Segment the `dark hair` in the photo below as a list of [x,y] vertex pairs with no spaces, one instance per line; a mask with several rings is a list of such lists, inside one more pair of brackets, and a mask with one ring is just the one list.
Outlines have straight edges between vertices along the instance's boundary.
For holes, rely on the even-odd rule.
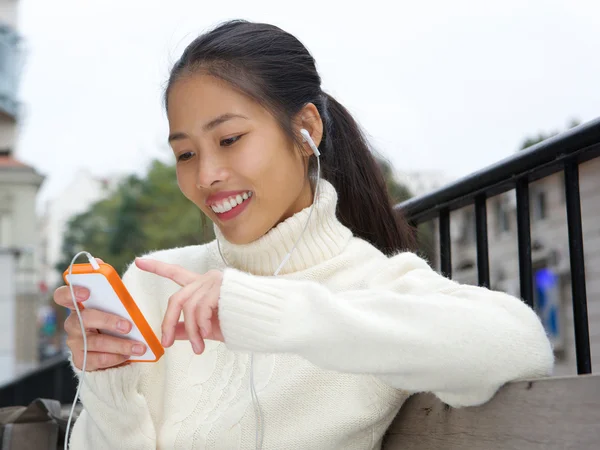
[[174,82],[182,76],[200,71],[221,79],[258,102],[271,112],[292,140],[299,142],[292,126],[292,119],[307,103],[313,103],[321,115],[324,125],[324,134],[320,144],[322,176],[334,186],[338,194],[337,218],[357,236],[366,240],[386,254],[415,249],[413,230],[393,207],[383,175],[362,131],[349,112],[332,97],[322,91],[320,78],[312,56],[300,41],[290,34],[273,25],[236,20],[224,23],[213,30],[196,38],[185,50],[172,69],[165,93],[165,104],[168,109],[168,93]]

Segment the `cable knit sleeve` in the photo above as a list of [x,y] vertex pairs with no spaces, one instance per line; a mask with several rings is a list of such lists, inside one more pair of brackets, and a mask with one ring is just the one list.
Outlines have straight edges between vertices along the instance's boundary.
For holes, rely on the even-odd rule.
[[[135,363],[114,368],[86,373],[80,394],[84,409],[75,423],[71,434],[70,445],[71,450],[117,449],[140,450],[156,448],[156,434],[146,399],[140,390],[140,383],[143,367],[143,363]],[[139,300],[145,295],[139,287],[139,281],[134,280],[139,274],[138,269],[131,265],[123,277],[123,281],[131,294],[137,301],[145,316],[149,317],[149,311]],[[82,372],[72,365],[74,371],[79,377]]]
[[504,383],[519,379],[539,377],[550,374],[553,364],[553,352],[543,326],[534,311],[516,297],[479,287],[461,285],[434,272],[424,260],[411,253],[402,253],[369,270],[367,285],[364,289],[335,293],[317,282],[254,276],[231,269],[225,270],[219,307],[220,322],[227,346],[233,350],[296,353],[322,368],[351,373],[374,374],[396,388],[411,392],[433,392],[444,402],[455,407],[477,405],[488,401]]

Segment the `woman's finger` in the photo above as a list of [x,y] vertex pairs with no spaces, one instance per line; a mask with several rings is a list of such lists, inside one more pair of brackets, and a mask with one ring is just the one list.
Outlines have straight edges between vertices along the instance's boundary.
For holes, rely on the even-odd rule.
[[[69,286],[61,286],[55,290],[53,298],[56,303],[61,306],[74,310],[75,308]],[[88,299],[90,294],[88,289],[80,286],[73,286],[76,301],[80,302],[84,301]]]
[[[88,352],[86,364],[86,372],[92,372],[101,369],[105,369],[117,366],[123,364],[128,360],[128,356],[116,354],[96,352]],[[82,349],[81,351],[73,352],[72,358],[73,363],[79,370],[83,370],[83,365],[84,353]]]
[[161,343],[164,347],[168,347],[172,345],[174,341],[175,328],[179,320],[184,305],[188,300],[194,291],[202,288],[203,279],[199,278],[183,288],[169,298],[167,309],[164,316],[161,328],[162,330],[162,336]]
[[205,291],[202,298],[196,297],[195,293],[191,300],[198,305],[196,310],[197,316],[197,322],[201,330],[203,338],[209,338],[212,334],[212,327],[211,320],[213,313],[213,308],[217,307],[219,293],[217,291],[217,296],[215,300],[215,285],[213,282]]
[[146,351],[146,347],[144,343],[122,338],[112,336],[105,334],[100,333],[96,334],[87,334],[87,349],[91,352],[96,352],[116,354],[130,356],[134,355],[139,356],[143,355]]
[[[201,336],[196,319],[196,309],[200,306],[191,300],[185,303],[183,307],[184,321],[185,329],[195,354],[201,354],[204,350],[204,342]],[[173,331],[173,338],[175,334]]]
[[165,263],[165,262],[147,258],[136,258],[135,263],[138,268],[144,271],[152,273],[170,279],[181,286],[185,286],[195,281],[200,275],[190,271],[178,265]]
[[94,370],[106,369],[114,367],[122,364],[128,361],[129,357],[125,355],[116,354],[110,353],[99,353],[93,352],[88,354],[88,362],[91,358],[92,363],[95,367],[94,366]]
[[[101,330],[117,332],[121,334],[125,334],[131,331],[132,325],[128,320],[116,315],[93,309],[84,309],[81,313],[81,315],[85,329],[99,329]],[[65,330],[68,333],[77,333],[81,334],[79,320],[76,314],[71,314],[65,322]]]
[[[67,285],[59,287],[55,290],[53,298],[55,302],[59,305],[73,310],[75,309],[71,292],[70,287]],[[73,290],[75,295],[75,301],[80,302],[87,300],[90,294],[89,289],[82,286],[73,286]],[[99,258],[95,258],[99,264],[103,264],[105,262]]]
[[81,331],[81,327],[79,323],[79,320],[76,314],[70,314],[64,322],[63,327],[64,331],[70,336],[74,336],[79,335],[80,337],[82,333]]

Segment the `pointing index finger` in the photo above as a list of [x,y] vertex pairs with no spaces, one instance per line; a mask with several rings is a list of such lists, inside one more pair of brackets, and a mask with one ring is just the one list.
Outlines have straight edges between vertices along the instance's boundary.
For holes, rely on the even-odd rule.
[[192,272],[178,265],[166,263],[161,261],[147,258],[136,258],[135,263],[138,268],[144,271],[155,274],[162,277],[170,279],[179,285],[184,286],[193,282],[198,278],[198,274]]

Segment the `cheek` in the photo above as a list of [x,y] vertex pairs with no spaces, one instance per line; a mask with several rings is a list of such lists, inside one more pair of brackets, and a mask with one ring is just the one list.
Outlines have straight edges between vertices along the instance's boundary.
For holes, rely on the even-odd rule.
[[196,190],[195,186],[195,175],[190,167],[184,167],[184,165],[178,165],[176,169],[177,184],[180,190],[186,198],[195,203],[194,199]]
[[254,143],[252,147],[252,151],[246,153],[240,158],[236,160],[237,167],[250,178],[254,181],[257,187],[268,184],[269,189],[278,188],[272,183],[283,182],[285,186],[294,178],[298,176],[303,177],[303,168],[301,159],[299,159],[295,149],[290,147],[289,143],[281,136],[277,135],[271,135]]

